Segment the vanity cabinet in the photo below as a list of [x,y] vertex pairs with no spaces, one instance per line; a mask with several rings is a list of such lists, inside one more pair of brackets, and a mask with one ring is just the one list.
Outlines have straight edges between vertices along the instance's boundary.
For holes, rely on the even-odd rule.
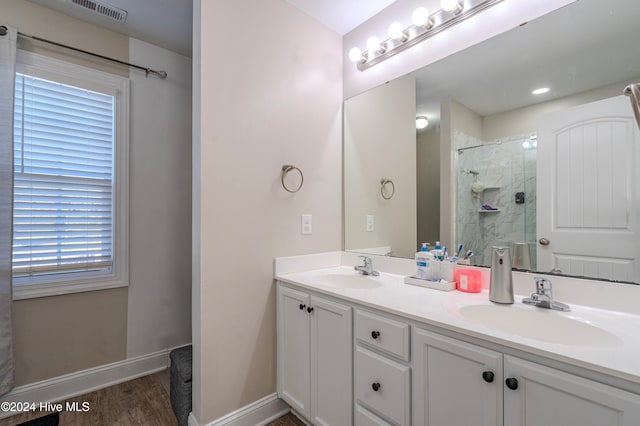
[[410,426],[410,395],[411,369],[408,363],[410,359],[410,326],[406,323],[393,319],[381,314],[355,308],[354,341],[354,397],[356,401],[355,413],[355,426],[382,425]]
[[277,388],[279,396],[297,412],[317,425],[350,426],[352,422],[352,307],[301,291],[278,285],[277,290]]
[[640,424],[640,396],[577,376],[514,357],[504,355],[504,373],[507,383],[504,388],[504,426],[564,425],[597,426],[636,426]]
[[455,425],[460,426],[538,426],[542,425],[595,426],[638,426],[640,417],[640,396],[565,372],[444,336],[416,327],[412,336],[413,348],[413,426]]
[[465,426],[497,426],[502,425],[503,390],[502,357],[501,353],[437,334],[414,326],[412,355],[413,363],[413,425],[436,426],[448,425]]

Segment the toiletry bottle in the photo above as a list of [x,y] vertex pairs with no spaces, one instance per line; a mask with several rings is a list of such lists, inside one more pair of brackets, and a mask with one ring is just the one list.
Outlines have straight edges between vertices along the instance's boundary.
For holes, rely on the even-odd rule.
[[420,251],[416,253],[415,258],[417,270],[416,273],[416,277],[422,279],[429,279],[430,264],[434,256],[428,251],[427,243],[423,243]]
[[436,241],[436,243],[433,252],[434,258],[437,260],[442,260],[443,256],[442,249],[440,243],[440,241]]

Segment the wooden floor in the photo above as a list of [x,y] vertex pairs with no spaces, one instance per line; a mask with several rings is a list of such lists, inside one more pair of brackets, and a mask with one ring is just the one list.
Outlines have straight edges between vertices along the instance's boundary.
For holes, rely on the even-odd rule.
[[[177,426],[177,422],[170,405],[168,390],[168,372],[161,372],[123,383],[63,401],[63,405],[67,402],[78,402],[81,408],[83,403],[88,403],[89,410],[85,412],[69,412],[63,410],[60,414],[60,426]],[[0,426],[14,426],[29,420],[41,417],[50,412],[44,411],[34,411],[20,414],[0,420]],[[290,413],[265,426],[299,426],[305,424]]]

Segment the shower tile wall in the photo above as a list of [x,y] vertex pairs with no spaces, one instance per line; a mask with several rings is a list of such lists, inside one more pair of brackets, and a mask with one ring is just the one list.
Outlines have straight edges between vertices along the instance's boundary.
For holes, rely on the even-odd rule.
[[[496,246],[506,246],[511,247],[514,242],[527,242],[531,244],[532,264],[535,270],[535,208],[536,150],[523,148],[523,142],[529,140],[529,135],[514,136],[497,141],[485,142],[458,131],[454,131],[454,140],[457,150],[457,180],[456,233],[458,242],[475,253],[475,265],[490,265],[491,257],[491,247]],[[482,183],[486,189],[477,195],[470,189],[475,181]],[[515,204],[515,196],[517,192],[525,192],[525,204]],[[497,212],[483,212],[480,207],[485,204],[498,208]],[[470,171],[478,172],[477,176]]]

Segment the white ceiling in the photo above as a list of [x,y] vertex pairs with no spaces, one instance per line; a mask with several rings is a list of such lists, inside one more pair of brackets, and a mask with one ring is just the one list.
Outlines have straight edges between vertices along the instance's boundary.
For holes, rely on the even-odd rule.
[[368,0],[364,1],[354,0],[285,0],[288,2],[325,25],[339,34],[344,35],[370,18],[391,4],[396,0]]

